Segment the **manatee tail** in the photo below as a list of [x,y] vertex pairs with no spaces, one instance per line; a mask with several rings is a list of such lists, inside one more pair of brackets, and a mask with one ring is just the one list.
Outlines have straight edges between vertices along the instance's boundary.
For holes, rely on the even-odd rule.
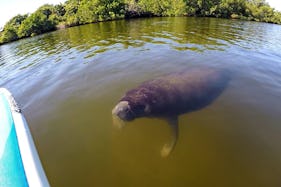
[[176,116],[174,117],[172,117],[167,119],[171,132],[171,141],[163,146],[162,150],[161,151],[161,155],[162,157],[166,157],[169,156],[169,155],[173,150],[174,149],[177,142],[178,136],[178,117]]

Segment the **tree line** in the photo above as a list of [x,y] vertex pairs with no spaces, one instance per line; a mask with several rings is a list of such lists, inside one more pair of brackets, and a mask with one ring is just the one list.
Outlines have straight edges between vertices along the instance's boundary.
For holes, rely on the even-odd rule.
[[29,15],[18,15],[14,17],[6,23],[3,29],[0,33],[0,44],[1,44],[40,34],[61,28],[85,24],[104,21],[136,17],[161,16],[195,16],[206,17],[229,18],[281,24],[281,12],[277,11],[270,7],[268,3],[264,0],[67,0],[64,4],[52,5],[47,4],[40,7],[33,13]]

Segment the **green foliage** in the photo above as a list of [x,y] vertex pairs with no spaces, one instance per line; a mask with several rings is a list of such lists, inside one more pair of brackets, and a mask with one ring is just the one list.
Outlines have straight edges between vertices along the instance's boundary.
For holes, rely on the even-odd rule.
[[218,7],[221,2],[221,0],[186,0],[187,12],[188,15],[197,16],[213,16],[215,15],[217,10],[218,10]]
[[123,2],[119,0],[120,1],[114,0],[89,0],[91,1],[86,0],[82,0],[79,5],[78,10],[76,14],[78,19],[79,24],[92,23],[92,22],[103,21],[111,20],[115,19],[122,18],[124,17],[124,13],[125,7]]
[[245,15],[246,9],[246,5],[245,0],[222,0],[222,1],[219,6],[218,15],[219,17],[228,18],[232,17],[233,18],[238,18],[240,14],[241,15]]
[[267,4],[265,0],[67,0],[64,4],[54,5],[43,5],[30,15],[18,15],[13,18],[5,25],[3,30],[0,34],[0,44],[16,40],[25,37],[33,36],[67,26],[73,26],[77,25],[123,18],[150,16],[180,16],[184,15],[193,16],[200,16],[217,17],[237,19],[242,19],[265,22],[281,24],[281,13],[276,11]]
[[125,12],[125,6],[124,1],[120,0],[70,0],[65,3],[65,17],[66,23],[68,26],[72,26],[76,25],[96,22],[100,21],[104,21],[117,19],[124,18]]
[[18,39],[18,37],[15,29],[10,27],[9,27],[5,29],[1,35],[1,43],[6,43],[10,41],[14,41]]
[[277,21],[281,19],[280,14],[280,12],[275,12],[273,8],[272,8],[263,0],[254,0],[256,1],[251,1],[247,2],[247,7],[248,19],[251,20],[258,21],[275,23],[279,23],[280,25],[280,21]]
[[54,13],[59,17],[63,17],[64,16],[66,12],[65,8],[63,4],[57,4],[59,5],[55,5],[54,8]]
[[0,39],[0,43],[4,43],[16,40],[19,38],[17,32],[21,24],[27,17],[27,15],[18,15],[14,17],[5,24],[3,31],[1,34]]
[[64,14],[65,21],[68,26],[74,26],[79,24],[79,20],[77,14],[78,9],[80,1],[78,0],[70,0],[66,1],[64,8],[65,6],[65,16]]
[[145,14],[138,3],[134,0],[125,0],[125,17],[136,17],[145,16]]
[[183,15],[185,12],[185,7],[186,5],[183,0],[139,0],[138,4],[139,4],[140,9],[147,14],[153,15],[156,16],[176,16]]
[[20,38],[25,37],[33,36],[36,35],[53,30],[56,28],[56,23],[54,15],[53,17],[52,15],[54,11],[54,7],[51,5],[42,5],[44,6],[40,7],[37,11],[32,14],[27,18],[23,21],[18,30],[18,35]]

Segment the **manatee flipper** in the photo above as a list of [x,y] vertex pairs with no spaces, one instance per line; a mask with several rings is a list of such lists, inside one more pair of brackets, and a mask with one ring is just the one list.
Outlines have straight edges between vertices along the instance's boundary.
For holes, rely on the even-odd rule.
[[171,138],[170,142],[164,145],[161,151],[161,156],[163,157],[167,157],[173,150],[177,142],[178,136],[178,116],[174,116],[174,117],[167,118],[167,121],[169,125],[171,132]]

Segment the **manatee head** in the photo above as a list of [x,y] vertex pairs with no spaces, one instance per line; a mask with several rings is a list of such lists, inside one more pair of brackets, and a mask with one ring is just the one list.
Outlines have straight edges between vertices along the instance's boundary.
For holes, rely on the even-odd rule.
[[126,121],[130,121],[134,119],[135,118],[134,113],[131,109],[131,106],[130,106],[128,101],[120,101],[114,108],[112,111],[112,115],[114,115],[120,118],[121,120]]
[[112,112],[113,120],[113,124],[118,127],[121,128],[126,125],[123,123],[126,122],[134,120],[136,118],[142,117],[147,115],[150,111],[149,106],[143,103],[138,103],[122,100],[113,108]]
[[134,113],[131,109],[131,106],[130,106],[128,101],[121,101],[113,108],[112,113],[113,121],[113,125],[119,127],[117,128],[121,128],[125,126],[125,121],[132,121],[135,117]]

